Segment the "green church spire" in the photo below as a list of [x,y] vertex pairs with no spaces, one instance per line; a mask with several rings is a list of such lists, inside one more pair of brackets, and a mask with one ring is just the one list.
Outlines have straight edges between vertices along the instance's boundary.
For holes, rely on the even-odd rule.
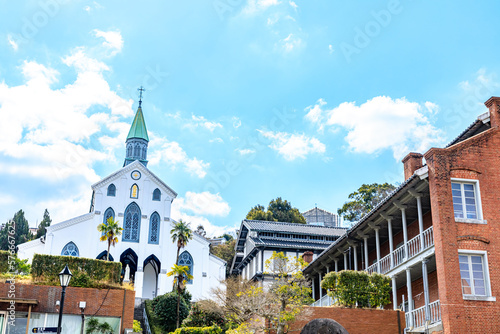
[[144,118],[142,111],[142,93],[145,89],[141,86],[142,87],[138,89],[140,93],[139,105],[134,119],[127,137],[126,142],[126,155],[124,165],[125,166],[131,163],[136,160],[139,160],[142,164],[147,165],[147,150],[149,139]]

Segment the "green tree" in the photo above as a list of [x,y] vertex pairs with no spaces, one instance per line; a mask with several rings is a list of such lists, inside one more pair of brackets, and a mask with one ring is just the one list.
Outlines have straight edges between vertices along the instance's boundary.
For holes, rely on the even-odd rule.
[[[172,332],[176,329],[177,313],[176,313],[178,297],[179,297],[177,291],[172,291],[172,292],[161,295],[153,299],[152,304],[152,308],[154,315],[154,319],[159,321],[156,322],[162,327],[163,331],[162,333],[168,333]],[[183,320],[188,316],[189,312],[189,302],[182,294],[180,301],[180,307],[179,309],[180,319]]]
[[[24,215],[24,210],[19,210],[14,216],[12,220],[6,223],[3,229],[0,230],[0,250],[9,250],[9,236],[14,237],[14,245],[18,245],[26,242],[34,238],[29,229],[29,224]],[[9,234],[13,232],[13,235]]]
[[36,239],[41,237],[45,235],[46,233],[46,228],[49,227],[52,221],[52,220],[47,209],[45,209],[43,216],[43,218],[38,227],[38,229],[35,237]]
[[357,221],[363,216],[369,212],[389,194],[397,188],[394,185],[387,183],[382,184],[375,183],[371,184],[364,184],[356,191],[348,195],[350,201],[346,202],[337,212],[347,220],[352,222]]
[[227,262],[226,270],[226,274],[228,277],[230,273],[230,269],[235,253],[235,249],[236,241],[233,237],[231,240],[219,245],[214,246],[210,246],[210,252],[214,255],[222,259]]
[[178,264],[180,249],[185,247],[187,245],[188,241],[192,239],[193,233],[189,227],[188,223],[181,220],[179,222],[175,223],[172,228],[170,232],[174,243],[177,243],[177,248],[176,265]]
[[190,312],[188,316],[182,323],[182,327],[207,327],[211,326],[215,324],[224,329],[227,329],[227,323],[222,310],[217,303],[211,300],[200,300],[192,305]]
[[231,235],[227,233],[224,233],[223,235],[218,238],[224,238],[226,241],[230,241],[234,239],[235,238]]
[[115,245],[119,241],[118,237],[122,234],[123,229],[118,225],[118,221],[114,220],[114,217],[109,217],[106,222],[107,223],[102,223],[97,226],[98,231],[102,233],[101,238],[100,236],[100,241],[108,241],[108,247],[107,252],[106,261],[109,261],[109,255],[110,247]]
[[252,208],[247,214],[246,219],[259,220],[275,221],[306,224],[306,220],[305,219],[297,208],[292,207],[291,202],[284,200],[279,196],[277,199],[271,200],[266,211],[263,205],[257,205]]
[[188,272],[190,271],[188,266],[180,266],[175,263],[170,272],[167,273],[167,276],[174,276],[174,288],[177,292],[177,311],[176,328],[179,328],[180,320],[180,310],[181,296],[184,291],[185,287],[186,281],[191,279],[194,277]]
[[194,232],[203,237],[206,237],[206,232],[203,225],[201,223],[200,226],[199,224]]

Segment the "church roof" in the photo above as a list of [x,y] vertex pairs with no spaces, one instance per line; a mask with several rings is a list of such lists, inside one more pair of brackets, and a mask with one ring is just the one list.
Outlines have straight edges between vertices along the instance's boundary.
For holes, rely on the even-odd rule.
[[149,141],[149,139],[147,131],[145,122],[142,111],[142,108],[139,106],[127,137],[127,140],[133,138],[138,138],[143,139],[147,141]]

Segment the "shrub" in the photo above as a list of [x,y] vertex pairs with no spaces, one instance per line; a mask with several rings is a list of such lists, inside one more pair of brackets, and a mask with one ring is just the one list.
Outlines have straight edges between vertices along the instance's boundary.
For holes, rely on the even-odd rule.
[[327,290],[328,295],[336,301],[336,304],[349,307],[377,307],[387,305],[390,301],[390,295],[391,289],[389,277],[381,274],[375,273],[369,275],[363,271],[357,271],[345,270],[340,272],[331,272],[325,275],[321,283],[321,287]]
[[169,334],[220,334],[223,332],[221,328],[216,325],[212,325],[214,326],[206,327],[181,327]]
[[162,334],[162,330],[161,328],[159,319],[153,311],[152,302],[154,301],[150,300],[146,300],[145,303],[145,308],[148,321],[150,328],[152,334]]
[[74,276],[70,282],[70,286],[89,287],[93,287],[97,288],[120,283],[121,269],[121,263],[108,261],[77,257],[35,254],[32,263],[32,275],[34,283],[41,283],[51,285],[60,285],[58,275],[61,270],[67,265]]
[[[152,306],[153,311],[158,319],[158,323],[165,332],[170,332],[175,330],[177,318],[177,292],[174,291],[169,293],[159,296],[153,299]],[[184,296],[181,296],[180,301],[180,307],[179,311],[180,315],[180,323],[188,316],[189,312],[189,305],[184,298]]]
[[137,320],[133,320],[133,332],[142,332],[142,330],[140,322]]
[[87,334],[99,333],[102,334],[112,333],[113,329],[110,324],[106,322],[100,323],[97,318],[95,318],[91,317],[91,318],[87,320],[86,333]]
[[223,328],[225,327],[225,320],[223,312],[216,303],[210,300],[203,300],[194,304],[191,308],[190,312],[188,316],[183,322],[182,326],[187,327],[205,327],[215,325],[217,325]]

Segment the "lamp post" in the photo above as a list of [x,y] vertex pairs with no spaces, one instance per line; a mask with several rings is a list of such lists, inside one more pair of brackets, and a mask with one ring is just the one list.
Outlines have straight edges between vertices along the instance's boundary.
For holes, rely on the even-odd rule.
[[61,299],[59,315],[57,331],[57,334],[61,334],[62,318],[64,304],[65,292],[67,286],[68,286],[72,276],[73,276],[70,271],[67,265],[65,267],[59,274],[60,283],[62,288],[62,292]]

